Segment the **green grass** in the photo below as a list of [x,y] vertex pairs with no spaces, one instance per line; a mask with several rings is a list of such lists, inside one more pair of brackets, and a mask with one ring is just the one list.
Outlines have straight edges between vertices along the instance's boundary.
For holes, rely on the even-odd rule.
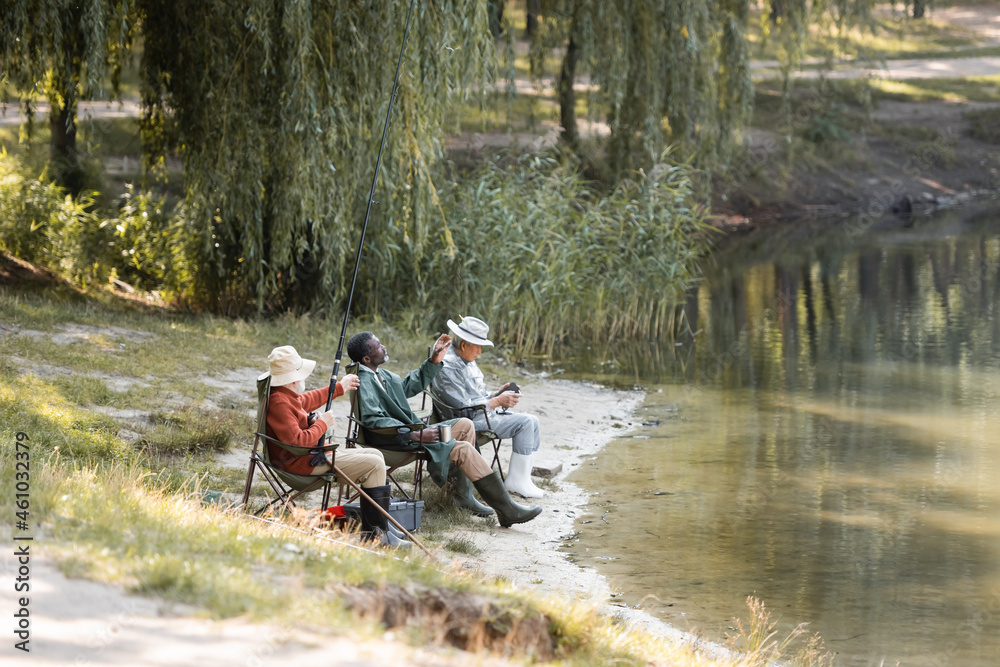
[[447,540],[444,547],[451,552],[456,553],[474,555],[481,555],[483,550],[474,543],[470,538],[464,537],[455,537]]
[[[988,75],[957,78],[912,79],[898,80],[870,79],[868,84],[873,104],[884,101],[923,102],[931,101],[964,102],[1000,102],[1000,75]],[[823,100],[823,106],[828,103],[839,103],[856,107],[861,105],[865,91],[865,82],[848,80],[825,80],[821,92],[815,81],[795,80],[792,84],[793,110],[805,105],[816,104],[813,100]],[[751,125],[763,126],[777,119],[781,103],[781,82],[773,79],[755,82],[755,113]]]
[[517,94],[510,101],[509,108],[505,92],[489,92],[481,104],[474,101],[467,101],[456,104],[447,114],[445,125],[453,134],[465,133],[506,131],[508,128],[516,131],[536,131],[538,122],[545,120],[558,122],[558,106],[552,95],[538,94]]
[[[874,30],[857,28],[852,29],[840,35],[833,25],[825,26],[813,25],[803,45],[803,58],[825,58],[831,56],[839,58],[852,58],[863,57],[892,59],[907,58],[957,57],[966,50],[975,55],[992,55],[992,47],[983,47],[982,38],[970,31],[930,19],[917,21],[901,16],[879,16],[874,25]],[[751,55],[754,59],[777,60],[779,45],[772,28],[772,35],[765,40],[761,28],[759,11],[753,11],[750,21],[749,37],[751,44]],[[977,50],[981,48],[988,49],[980,54]]]
[[923,79],[914,79],[893,81],[876,79],[872,81],[874,100],[890,100],[914,102],[935,101],[958,102],[1000,102],[1000,74],[959,78]]

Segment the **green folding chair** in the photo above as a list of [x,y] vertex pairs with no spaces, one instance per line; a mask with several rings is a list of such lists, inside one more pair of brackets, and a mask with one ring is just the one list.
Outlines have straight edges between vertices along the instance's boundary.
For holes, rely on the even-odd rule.
[[[321,475],[301,475],[290,473],[271,461],[268,444],[272,444],[296,455],[306,455],[318,448],[287,445],[265,434],[271,375],[268,375],[257,380],[258,404],[258,418],[247,476],[242,506],[247,511],[255,474],[259,471],[273,491],[275,497],[254,513],[259,515],[279,504],[290,511],[295,505],[295,500],[305,494],[322,489],[322,509],[328,508],[332,485],[338,484],[337,476],[331,471]],[[335,458],[335,451],[340,445],[332,443],[320,448],[322,452],[330,452]]]
[[[400,451],[380,446],[376,443],[394,440],[397,434],[396,428],[385,428],[373,429],[364,427],[360,421],[360,407],[356,390],[348,390],[347,394],[349,398],[351,407],[347,434],[345,440],[345,446],[349,448],[358,447],[366,447],[378,449],[382,452],[387,467],[386,474],[387,478],[406,499],[423,498],[423,483],[425,463],[428,456],[422,446],[414,451]],[[404,489],[394,475],[396,471],[411,464],[415,465],[413,476],[413,497]],[[345,368],[345,374],[358,374],[358,363],[352,363]],[[421,423],[406,425],[411,431],[421,431],[427,424]],[[416,412],[419,418],[421,413]]]
[[487,425],[487,430],[476,430],[476,448],[481,451],[482,447],[491,445],[494,453],[490,469],[494,468],[500,473],[501,479],[505,478],[500,461],[499,452],[502,440],[491,428],[489,418],[488,410],[486,405],[477,405],[460,408],[454,408],[447,404],[442,397],[435,392],[431,386],[424,392],[430,397],[432,405],[432,412],[431,421],[437,422],[461,418],[474,419],[477,413],[482,413]]

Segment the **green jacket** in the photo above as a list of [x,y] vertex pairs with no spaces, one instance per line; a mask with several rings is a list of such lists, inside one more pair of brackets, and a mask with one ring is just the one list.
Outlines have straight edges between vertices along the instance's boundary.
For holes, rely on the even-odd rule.
[[[418,428],[423,424],[410,408],[407,399],[416,395],[425,389],[441,369],[443,364],[434,364],[427,358],[419,368],[410,372],[403,378],[392,372],[381,368],[376,371],[383,382],[381,387],[375,377],[375,373],[359,368],[358,409],[359,419],[365,431],[365,443],[370,446],[393,451],[416,451],[422,444],[411,440],[400,441],[396,436],[372,432],[368,429],[396,429],[402,427]],[[446,442],[422,443],[429,456],[427,469],[436,484],[443,486],[448,476],[451,451],[456,441],[452,439]]]

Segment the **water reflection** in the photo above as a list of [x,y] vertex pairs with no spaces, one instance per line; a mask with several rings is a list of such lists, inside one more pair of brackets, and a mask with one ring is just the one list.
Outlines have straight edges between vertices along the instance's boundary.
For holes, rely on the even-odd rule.
[[820,238],[766,261],[739,262],[765,239],[746,238],[690,296],[683,312],[692,334],[669,346],[647,344],[581,352],[564,364],[571,369],[615,368],[614,381],[644,384],[650,391],[640,421],[656,424],[609,446],[594,464],[577,473],[573,480],[599,492],[569,552],[608,575],[630,604],[639,604],[679,626],[723,638],[734,617],[746,615],[745,596],[756,595],[790,625],[807,620],[845,665],[1000,665],[1000,368],[1000,334],[996,309],[1000,295],[1000,233],[994,228],[946,219],[916,223],[912,229],[878,231],[853,244]]

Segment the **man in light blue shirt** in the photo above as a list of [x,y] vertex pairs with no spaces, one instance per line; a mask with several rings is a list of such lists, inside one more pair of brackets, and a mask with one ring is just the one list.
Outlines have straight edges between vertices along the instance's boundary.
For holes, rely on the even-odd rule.
[[515,407],[521,396],[516,386],[507,383],[494,393],[488,392],[483,374],[476,362],[484,346],[494,346],[488,338],[489,326],[481,319],[466,316],[458,324],[449,319],[447,323],[455,342],[445,353],[442,368],[431,383],[435,392],[449,407],[460,409],[478,405],[486,406],[489,417],[489,426],[485,415],[481,411],[468,409],[464,415],[473,420],[477,431],[492,430],[501,438],[511,438],[512,452],[505,484],[507,490],[527,498],[544,497],[544,492],[535,485],[531,479],[532,461],[540,443],[539,420],[534,415],[507,412],[508,408]]

